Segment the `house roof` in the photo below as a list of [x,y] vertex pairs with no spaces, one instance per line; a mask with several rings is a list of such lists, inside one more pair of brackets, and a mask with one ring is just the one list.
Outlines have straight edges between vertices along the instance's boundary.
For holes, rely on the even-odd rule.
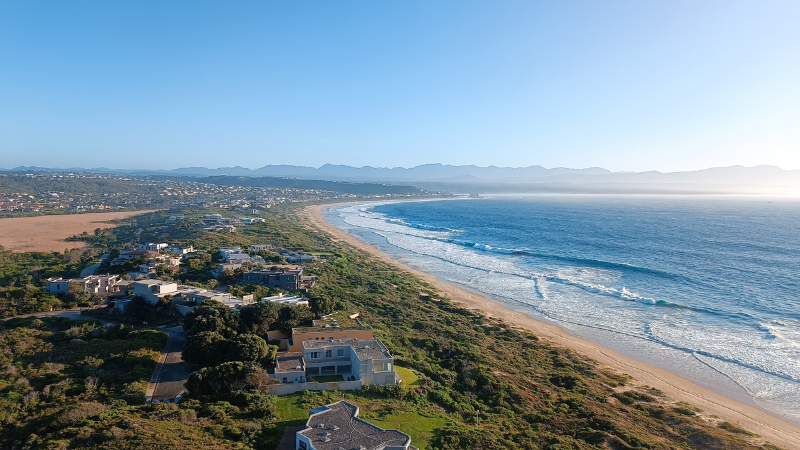
[[324,340],[302,341],[302,345],[304,349],[320,349],[329,347],[346,345],[351,347],[361,361],[379,359],[385,359],[392,358],[391,354],[379,339],[334,339],[332,340]]
[[385,430],[358,418],[359,407],[344,401],[340,401],[326,406],[326,407],[313,410],[306,424],[307,428],[297,433],[310,440],[313,447],[318,450],[326,450],[353,449],[362,448],[366,450],[379,450],[387,448],[407,448],[410,444],[411,439],[408,435],[397,430]]
[[287,356],[283,357],[278,357],[276,360],[276,364],[275,373],[282,373],[304,371],[305,369],[303,360],[301,356]]

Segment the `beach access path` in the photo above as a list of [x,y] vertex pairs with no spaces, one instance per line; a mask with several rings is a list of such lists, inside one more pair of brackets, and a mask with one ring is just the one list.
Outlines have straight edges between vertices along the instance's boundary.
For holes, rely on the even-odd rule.
[[325,221],[322,210],[336,204],[306,206],[300,217],[310,227],[331,236],[334,240],[343,242],[362,250],[415,276],[433,285],[454,302],[470,309],[481,310],[491,317],[501,319],[509,324],[526,330],[556,345],[569,348],[596,361],[601,365],[631,376],[640,384],[657,388],[673,399],[686,402],[702,409],[705,416],[716,416],[725,421],[731,422],[758,434],[771,443],[790,449],[800,449],[800,427],[755,405],[733,399],[656,366],[639,361],[608,349],[594,342],[569,334],[559,327],[532,318],[526,314],[508,309],[501,304],[457,286],[441,282],[437,277],[409,267],[385,254],[378,249],[348,234]]

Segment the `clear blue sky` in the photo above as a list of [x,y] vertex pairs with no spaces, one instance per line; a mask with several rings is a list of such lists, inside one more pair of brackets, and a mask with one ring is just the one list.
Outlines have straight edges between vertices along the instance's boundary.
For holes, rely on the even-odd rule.
[[0,1],[0,166],[171,168],[198,165],[260,167],[267,164],[409,166],[426,163],[566,167],[600,166],[613,170],[688,170],[713,166],[770,164],[800,170],[800,1],[447,1],[156,1]]

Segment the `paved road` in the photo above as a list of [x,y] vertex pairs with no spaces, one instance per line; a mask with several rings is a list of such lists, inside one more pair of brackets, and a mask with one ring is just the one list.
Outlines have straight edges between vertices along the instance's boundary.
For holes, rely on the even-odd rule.
[[180,393],[184,390],[184,385],[190,374],[187,363],[183,361],[181,355],[185,341],[185,335],[181,326],[174,327],[160,330],[166,332],[170,336],[164,349],[148,388],[148,396],[152,394],[152,400],[174,399]]

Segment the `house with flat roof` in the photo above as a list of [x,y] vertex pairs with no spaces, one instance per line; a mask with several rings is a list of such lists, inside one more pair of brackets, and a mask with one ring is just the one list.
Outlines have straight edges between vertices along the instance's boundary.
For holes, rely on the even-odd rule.
[[304,268],[297,266],[290,268],[285,266],[279,267],[275,266],[267,269],[257,269],[243,274],[242,282],[246,284],[257,284],[276,289],[282,289],[290,291],[304,291],[312,287],[315,281],[315,277],[311,276],[303,276]]
[[62,294],[67,292],[70,283],[74,282],[79,284],[83,290],[90,293],[94,296],[100,297],[111,296],[120,293],[122,287],[127,287],[127,284],[120,284],[122,278],[118,275],[92,275],[82,278],[68,279],[57,277],[47,279],[46,288],[46,292],[53,293]]
[[276,367],[270,376],[279,381],[282,385],[273,385],[269,391],[275,395],[284,395],[304,390],[359,390],[365,385],[392,385],[400,382],[400,377],[395,371],[393,357],[389,351],[379,339],[332,339],[330,340],[311,340],[302,342],[303,352],[299,355],[287,355],[276,358]]
[[351,450],[355,449],[366,450],[408,450],[415,449],[411,444],[410,436],[398,430],[385,430],[359,418],[359,407],[346,401],[339,401],[328,405],[310,410],[309,415],[305,428],[296,433],[295,450],[337,450],[344,449]]
[[298,355],[302,353],[303,341],[342,339],[374,339],[374,329],[362,323],[359,319],[359,313],[352,314],[344,312],[338,312],[325,316],[320,319],[312,321],[312,326],[292,328],[289,336],[278,330],[268,332],[268,337],[273,340],[279,340],[279,349],[286,351],[286,355]]

